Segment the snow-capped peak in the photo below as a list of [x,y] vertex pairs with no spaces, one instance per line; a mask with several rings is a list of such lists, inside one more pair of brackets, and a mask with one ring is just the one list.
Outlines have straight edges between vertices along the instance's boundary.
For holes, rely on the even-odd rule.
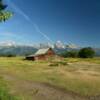
[[16,43],[13,41],[2,41],[1,43],[0,41],[0,46],[16,46]]
[[60,42],[62,41],[57,41],[55,45],[56,48],[63,48],[64,50],[65,46],[64,43]]

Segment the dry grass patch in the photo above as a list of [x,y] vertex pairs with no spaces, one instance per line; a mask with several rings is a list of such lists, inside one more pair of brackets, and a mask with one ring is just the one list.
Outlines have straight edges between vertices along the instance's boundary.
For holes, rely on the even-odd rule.
[[[96,57],[93,62],[93,59],[86,59],[68,58],[61,61],[34,61],[36,62],[32,61],[23,60],[23,58],[19,58],[21,57],[17,58],[0,58],[0,75],[3,77],[8,76],[12,76],[10,77],[6,77],[5,80],[9,79],[8,80],[10,81],[6,84],[10,87],[11,91],[15,91],[20,92],[20,93],[23,98],[23,96],[27,97],[25,98],[30,97],[30,93],[31,91],[27,89],[27,92],[29,93],[25,93],[19,88],[18,88],[20,84],[24,85],[23,81],[41,82],[50,84],[54,86],[63,88],[67,90],[67,91],[71,91],[75,93],[77,93],[84,96],[89,95],[91,96],[100,94],[100,63],[99,65],[100,59],[96,61]],[[50,66],[50,64],[59,64],[56,66],[57,65]],[[35,91],[34,89],[33,92]],[[20,94],[15,94],[18,95]],[[70,63],[72,64],[69,64]],[[13,78],[15,79],[12,79]]]

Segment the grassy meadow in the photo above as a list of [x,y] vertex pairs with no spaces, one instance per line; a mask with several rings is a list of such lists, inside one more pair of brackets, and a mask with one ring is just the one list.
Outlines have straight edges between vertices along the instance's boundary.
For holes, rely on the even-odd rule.
[[51,61],[53,60],[47,61],[31,61],[23,60],[23,57],[10,57],[12,58],[1,57],[0,60],[0,87],[3,89],[0,89],[1,93],[4,92],[3,95],[8,98],[13,97],[13,99],[0,99],[1,100],[33,100],[32,98],[32,94],[36,93],[39,91],[31,88],[33,87],[32,82],[43,83],[49,84],[56,87],[61,88],[67,91],[71,92],[84,96],[93,96],[100,95],[100,58],[87,59],[73,58],[66,58],[66,59]]

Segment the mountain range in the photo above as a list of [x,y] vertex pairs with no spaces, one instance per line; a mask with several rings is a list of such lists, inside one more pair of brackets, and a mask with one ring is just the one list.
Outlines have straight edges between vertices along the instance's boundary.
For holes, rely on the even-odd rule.
[[[11,42],[4,42],[0,43],[0,56],[14,55],[19,56],[25,56],[33,54],[39,49],[42,48],[52,47],[57,54],[64,53],[62,52],[73,50],[80,50],[80,47],[77,46],[73,44],[65,45],[61,42],[60,41],[56,41],[58,42],[53,45],[49,44],[50,43],[44,44],[39,45],[41,46],[37,45],[34,46],[30,45],[32,46],[26,45],[18,45],[14,42],[10,41]],[[94,48],[95,52],[96,52],[96,56],[100,56],[100,48]]]

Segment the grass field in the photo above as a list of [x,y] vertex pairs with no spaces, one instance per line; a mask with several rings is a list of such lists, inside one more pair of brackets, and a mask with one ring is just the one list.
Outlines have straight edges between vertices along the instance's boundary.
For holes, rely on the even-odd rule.
[[[18,100],[36,100],[38,99],[32,99],[33,97],[33,94],[37,94],[38,90],[32,88],[35,87],[37,87],[37,83],[41,84],[51,85],[57,88],[60,88],[66,91],[67,91],[78,94],[82,96],[93,96],[100,95],[100,58],[87,59],[69,58],[64,59],[61,61],[34,61],[29,61],[23,60],[23,58],[22,57],[8,58],[2,58],[1,56],[0,61],[0,87],[1,87],[8,91],[5,91],[8,97],[8,94],[14,97],[19,97],[18,98]],[[6,99],[8,100],[16,100],[16,98],[14,99]],[[55,99],[47,99],[50,100],[57,100]],[[34,86],[33,86],[33,82],[35,82]],[[42,100],[43,99],[39,99],[38,100]],[[45,85],[41,85],[43,86]],[[2,98],[1,100],[3,100]],[[35,98],[35,95],[34,97]]]

